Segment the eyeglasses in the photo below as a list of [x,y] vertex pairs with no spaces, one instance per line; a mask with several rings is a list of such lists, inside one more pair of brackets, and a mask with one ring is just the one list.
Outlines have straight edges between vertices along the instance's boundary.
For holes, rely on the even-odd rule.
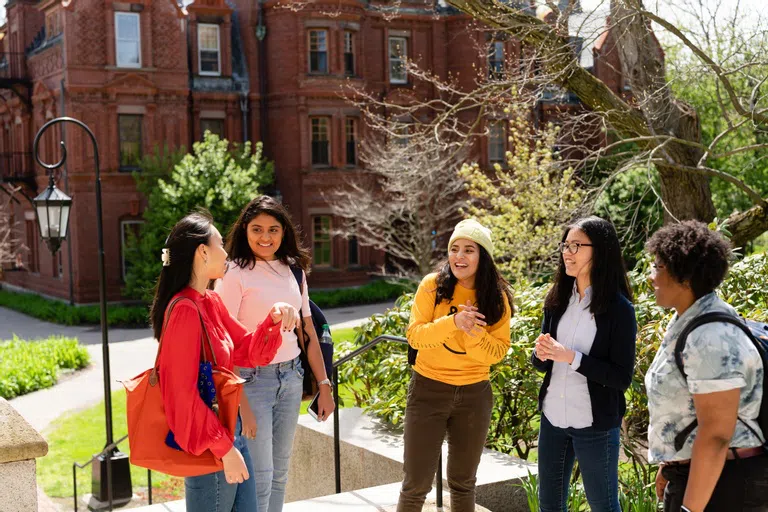
[[570,242],[572,243],[564,242],[560,242],[558,245],[559,252],[564,253],[567,251],[571,254],[575,254],[578,253],[579,249],[584,246],[592,248],[593,244],[582,243],[578,242]]

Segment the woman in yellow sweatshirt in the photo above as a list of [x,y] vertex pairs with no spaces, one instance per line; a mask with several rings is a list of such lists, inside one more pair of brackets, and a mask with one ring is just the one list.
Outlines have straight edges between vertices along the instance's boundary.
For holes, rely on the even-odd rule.
[[470,512],[475,510],[475,489],[476,473],[490,424],[493,398],[489,377],[490,366],[502,360],[510,346],[510,320],[512,312],[512,298],[508,284],[500,274],[493,260],[493,243],[490,230],[474,220],[464,220],[457,225],[449,241],[447,261],[440,265],[438,271],[425,277],[419,286],[413,305],[407,335],[410,347],[409,358],[414,367],[408,395],[405,419],[405,475],[396,512],[419,512],[432,485],[443,440],[447,435],[448,443],[447,475],[453,512]]

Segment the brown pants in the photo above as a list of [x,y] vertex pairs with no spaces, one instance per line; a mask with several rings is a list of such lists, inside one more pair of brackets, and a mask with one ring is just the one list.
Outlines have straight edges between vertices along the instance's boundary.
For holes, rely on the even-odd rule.
[[490,424],[493,401],[491,386],[489,381],[463,386],[455,386],[432,380],[413,372],[408,394],[405,418],[404,449],[404,471],[405,475],[396,512],[419,512],[432,486],[443,441],[447,434],[448,444],[447,477],[450,491],[452,512],[474,512],[476,473],[485,443]]

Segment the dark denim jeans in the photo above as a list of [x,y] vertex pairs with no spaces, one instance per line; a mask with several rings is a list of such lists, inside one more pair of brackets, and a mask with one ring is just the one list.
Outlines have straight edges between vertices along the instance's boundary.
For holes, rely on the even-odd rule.
[[187,512],[256,512],[258,508],[258,501],[252,461],[245,438],[241,436],[241,422],[238,416],[234,446],[241,452],[249,473],[249,478],[241,484],[231,484],[226,481],[224,471],[193,477],[185,477],[185,499]]
[[[763,512],[768,511],[768,455],[743,459],[727,460],[708,504],[704,512],[736,511]],[[680,512],[690,470],[690,465],[666,465],[661,472],[668,481],[664,494],[664,512]]]
[[579,429],[554,427],[542,413],[538,450],[539,503],[541,512],[567,512],[567,502],[569,487],[574,461],[578,460],[587,499],[592,512],[621,512],[618,497],[618,461],[620,446],[619,428],[603,431],[591,427]]

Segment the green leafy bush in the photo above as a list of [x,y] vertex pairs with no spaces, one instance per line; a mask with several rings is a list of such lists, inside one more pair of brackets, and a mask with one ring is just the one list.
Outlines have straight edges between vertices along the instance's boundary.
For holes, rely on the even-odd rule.
[[407,291],[412,291],[415,285],[411,281],[403,280],[399,281],[379,280],[364,285],[359,287],[330,290],[310,290],[310,297],[320,308],[331,308],[352,305],[358,305],[369,304],[391,300],[398,297]]
[[57,382],[59,369],[70,369],[74,370],[86,367],[91,360],[88,351],[78,343],[77,339],[54,337],[39,341],[26,341],[14,336],[14,340],[0,342],[0,397],[8,399],[38,390],[53,386]]
[[[30,293],[19,293],[0,289],[0,306],[17,311],[38,319],[64,325],[100,325],[100,305],[75,306],[59,301],[49,299]],[[148,308],[144,306],[124,306],[108,305],[107,318],[109,327],[144,327],[148,325]]]
[[[138,239],[130,237],[125,258],[129,267],[126,278],[125,292],[129,297],[151,302],[153,288],[161,270],[161,250],[171,228],[178,220],[198,207],[205,207],[212,215],[223,237],[237,218],[242,208],[252,199],[260,194],[273,180],[273,164],[262,159],[262,143],[257,143],[254,149],[249,142],[242,145],[232,144],[207,131],[203,142],[195,142],[192,151],[175,164],[171,172],[158,177],[158,173],[138,173],[134,175],[139,189],[148,199],[148,205],[143,214],[144,221]],[[164,157],[158,155],[155,159],[154,166],[170,165],[178,160],[173,155]]]
[[[539,423],[537,404],[538,390],[542,379],[529,362],[535,339],[540,331],[543,299],[549,285],[520,286],[515,292],[516,313],[511,326],[511,347],[504,360],[492,368],[491,379],[494,391],[495,403],[487,444],[491,448],[528,459],[536,445]],[[622,430],[624,453],[633,463],[632,471],[636,472],[635,481],[648,483],[655,475],[653,468],[643,464],[648,423],[647,399],[644,383],[644,377],[661,341],[672,313],[657,306],[648,279],[650,261],[645,257],[630,274],[635,296],[635,308],[639,327],[635,373],[631,386],[626,392],[627,412]],[[397,428],[403,422],[410,369],[407,364],[406,346],[383,343],[340,369],[340,379],[358,382],[354,391],[356,403]],[[768,322],[768,254],[756,254],[735,263],[719,291],[720,296],[747,317]],[[413,297],[409,294],[400,298],[393,309],[382,315],[375,315],[364,325],[358,328],[354,341],[339,344],[339,354],[344,354],[383,334],[405,336]]]

